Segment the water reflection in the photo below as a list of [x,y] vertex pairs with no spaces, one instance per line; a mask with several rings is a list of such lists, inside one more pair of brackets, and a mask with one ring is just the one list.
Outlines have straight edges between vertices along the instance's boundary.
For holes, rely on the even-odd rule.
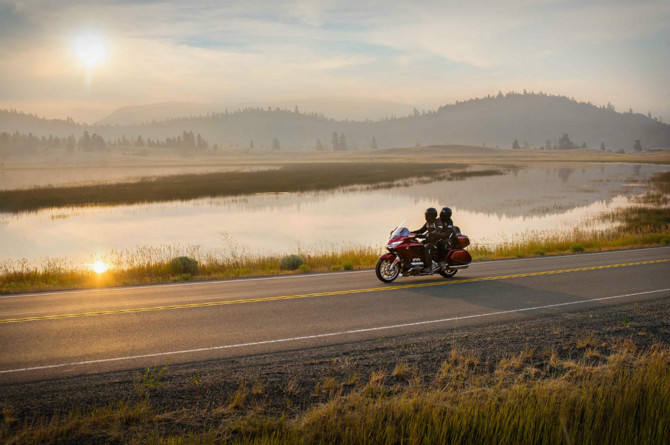
[[591,221],[601,212],[628,205],[630,197],[643,191],[646,179],[656,172],[668,170],[660,166],[599,165],[580,169],[565,166],[528,168],[500,176],[472,177],[457,181],[443,181],[382,190],[342,190],[334,192],[265,194],[243,197],[211,199],[143,205],[65,209],[49,209],[20,215],[0,214],[0,261],[21,258],[37,261],[44,257],[66,257],[82,262],[92,255],[139,246],[173,244],[201,246],[204,252],[224,252],[236,243],[240,249],[259,254],[278,253],[351,245],[381,245],[392,228],[403,219],[407,219],[411,229],[420,227],[425,207],[448,205],[454,210],[454,222],[477,244],[489,244],[517,238],[529,233],[555,233],[589,225],[594,228],[604,228],[606,223]]

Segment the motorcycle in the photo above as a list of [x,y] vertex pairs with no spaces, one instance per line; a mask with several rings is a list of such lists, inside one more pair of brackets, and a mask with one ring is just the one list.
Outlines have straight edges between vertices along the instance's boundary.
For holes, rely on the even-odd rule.
[[469,238],[461,234],[459,228],[454,225],[455,239],[452,247],[447,248],[445,264],[439,265],[437,253],[434,248],[431,253],[432,257],[431,273],[423,273],[424,264],[422,260],[424,245],[418,240],[426,236],[413,234],[404,226],[405,220],[390,233],[386,248],[389,252],[380,256],[375,269],[378,279],[385,283],[389,283],[395,280],[400,274],[404,277],[413,276],[438,274],[446,278],[451,278],[461,269],[468,268],[472,260],[471,255],[465,249],[470,243]]

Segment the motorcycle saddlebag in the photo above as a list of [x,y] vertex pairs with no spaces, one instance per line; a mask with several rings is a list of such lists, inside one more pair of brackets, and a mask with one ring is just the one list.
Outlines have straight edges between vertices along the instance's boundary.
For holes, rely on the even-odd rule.
[[464,235],[458,235],[457,238],[457,246],[462,249],[470,245],[470,242],[468,237]]
[[452,266],[460,265],[469,264],[472,259],[470,254],[465,250],[457,249],[459,250],[454,250],[450,251],[447,257],[447,261],[449,265],[454,265]]

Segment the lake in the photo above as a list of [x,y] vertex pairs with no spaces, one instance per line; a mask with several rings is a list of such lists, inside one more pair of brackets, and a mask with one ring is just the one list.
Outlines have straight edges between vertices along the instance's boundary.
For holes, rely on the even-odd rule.
[[657,172],[667,171],[668,167],[652,165],[600,164],[547,164],[506,170],[503,175],[468,178],[456,181],[440,181],[376,190],[354,187],[327,192],[271,194],[138,205],[49,209],[19,214],[0,213],[0,262],[7,268],[16,268],[23,258],[27,264],[43,264],[51,259],[76,267],[91,263],[93,258],[109,258],[112,251],[126,251],[126,258],[139,249],[146,255],[159,257],[187,253],[203,257],[208,254],[227,257],[232,255],[294,253],[362,245],[382,247],[390,231],[404,218],[412,230],[422,225],[424,209],[449,205],[453,210],[453,220],[475,245],[491,245],[524,237],[531,233],[540,235],[570,232],[578,228],[606,229],[610,223],[598,221],[596,217],[602,212],[631,205],[631,198],[645,191],[647,179]]

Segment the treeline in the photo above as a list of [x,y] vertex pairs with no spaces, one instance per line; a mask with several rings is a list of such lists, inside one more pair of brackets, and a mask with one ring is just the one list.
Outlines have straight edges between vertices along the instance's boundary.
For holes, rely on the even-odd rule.
[[[110,141],[106,140],[96,133],[89,134],[88,130],[84,132],[78,139],[73,135],[61,137],[51,135],[39,137],[31,133],[23,134],[18,132],[10,133],[4,132],[0,133],[0,154],[28,154],[42,152],[46,152],[50,150],[63,150],[71,154],[76,150],[90,152],[101,152],[106,151],[113,147],[149,147],[188,150],[206,150],[210,145],[199,133],[195,135],[192,131],[184,131],[181,135],[163,140],[139,137],[133,140],[128,139],[125,135]],[[214,148],[218,148],[215,143]]]
[[[334,120],[320,114],[275,108],[252,108],[151,122],[135,125],[80,125],[67,121],[48,120],[18,113],[0,111],[0,131],[27,133],[43,136],[51,134],[62,137],[72,134],[79,136],[85,131],[99,135],[109,144],[122,145],[130,142],[159,147],[203,148],[202,141],[198,144],[198,137],[229,148],[248,149],[252,148],[300,150],[349,150],[453,144],[508,147],[516,139],[520,148],[548,148],[547,137],[551,137],[551,149],[568,149],[572,146],[597,148],[603,145],[614,150],[633,150],[636,139],[645,148],[670,147],[670,126],[648,113],[617,112],[612,104],[599,106],[567,97],[525,91],[521,93],[513,92],[460,101],[429,111],[416,110],[408,116],[387,118],[374,121]],[[194,134],[192,138],[183,134],[175,137],[175,127]],[[570,143],[552,137],[569,133]]]
[[[567,133],[564,133],[558,140],[554,142],[550,139],[547,139],[544,145],[531,148],[542,150],[559,150],[584,149],[588,148],[586,142],[582,142],[582,144],[578,145],[572,141]],[[522,146],[517,139],[515,139],[512,145],[512,149],[531,149],[530,144],[525,139]],[[631,148],[637,152],[644,150],[644,147],[639,139],[635,139]],[[605,142],[601,142],[599,149],[602,151],[612,151],[607,149]],[[624,149],[619,149],[618,152],[624,152]]]

